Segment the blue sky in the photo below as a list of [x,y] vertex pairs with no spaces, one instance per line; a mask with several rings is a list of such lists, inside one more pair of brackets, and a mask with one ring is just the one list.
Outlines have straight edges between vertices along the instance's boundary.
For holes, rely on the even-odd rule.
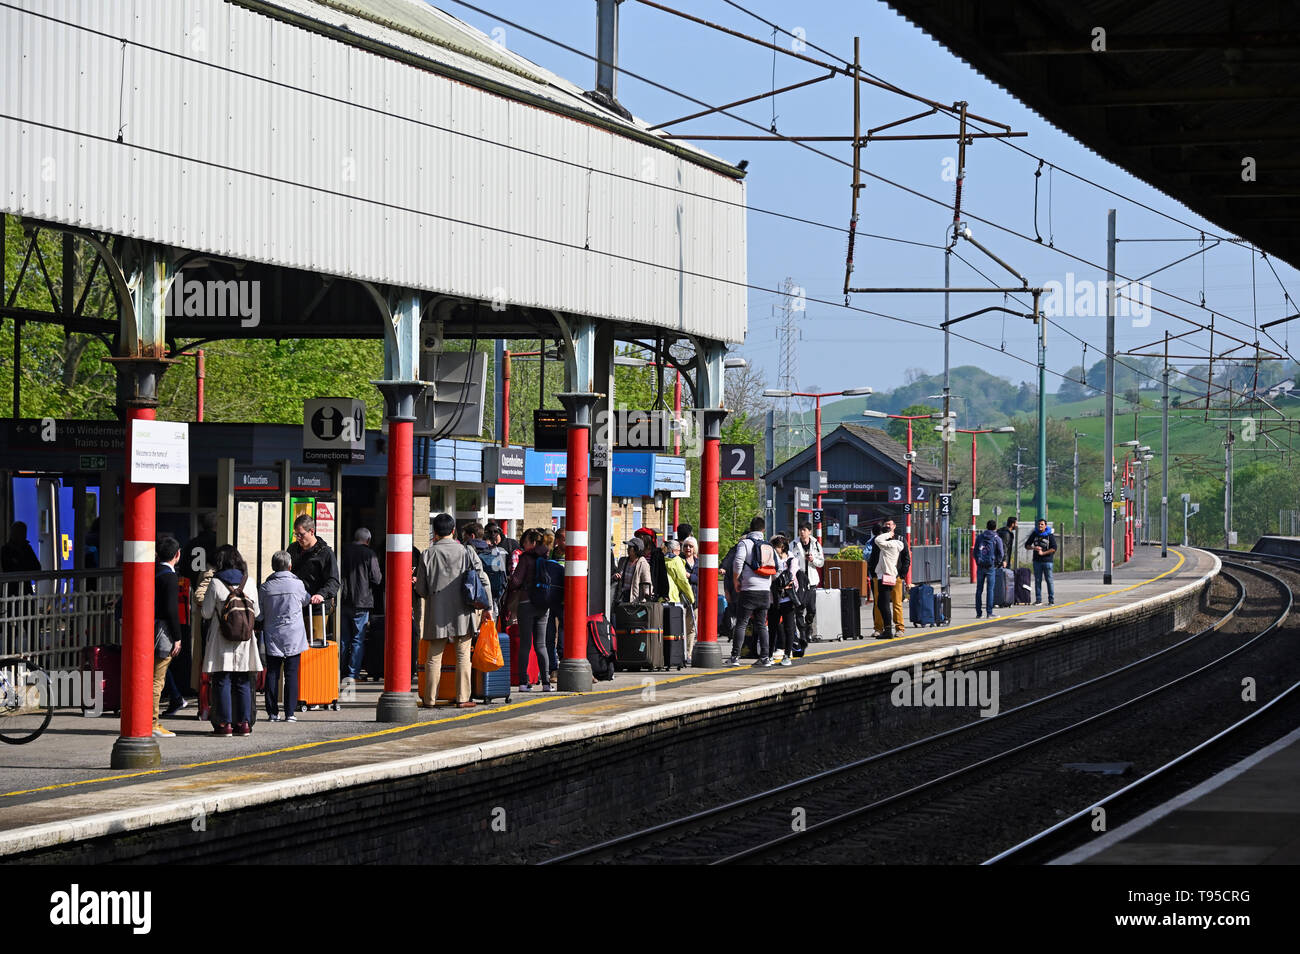
[[[1030,111],[880,2],[743,3],[745,7],[832,52],[851,59],[853,35],[861,36],[863,69],[896,85],[941,102],[968,101],[970,110],[1029,133],[1014,143],[1060,168],[1040,178],[1037,230],[1046,241],[1092,262],[1106,263],[1106,209],[1117,208],[1120,239],[1155,238],[1184,241],[1119,244],[1118,271],[1135,278],[1197,250],[1200,230],[1224,232],[1104,160]],[[749,293],[749,337],[739,350],[777,383],[779,352],[772,309],[782,300],[774,291],[788,275],[810,298],[842,303],[846,235],[752,211],[766,208],[846,228],[850,212],[851,169],[788,143],[702,142],[701,147],[732,161],[748,158],[748,281],[769,290]],[[809,301],[798,348],[801,389],[891,388],[903,383],[907,368],[942,371],[942,295],[854,295],[853,306],[924,323],[922,328]],[[714,105],[818,76],[819,68],[785,57],[771,52],[629,0],[621,6],[620,66]],[[1242,246],[1224,245],[1153,277],[1153,305],[1205,323],[1210,313],[1161,295],[1167,291],[1207,306],[1249,325],[1292,314],[1300,280],[1295,269],[1274,261],[1281,283],[1256,255]],[[596,4],[591,0],[475,0],[491,17],[447,0],[435,4],[587,89],[594,85],[594,63],[502,23],[508,19],[590,53],[594,50]],[[979,140],[968,149],[964,209],[1030,236],[1035,235],[1034,174],[1039,162],[998,142]],[[952,365],[975,364],[1015,381],[1036,380],[1034,326],[1026,320],[991,315],[967,321],[959,329],[995,350],[953,338]],[[859,231],[941,245],[952,212],[869,178],[861,201]],[[864,169],[950,204],[954,185],[943,176],[956,154],[954,141],[876,142],[864,152]],[[860,238],[853,281],[856,286],[942,286],[942,250]],[[852,87],[839,78],[776,98],[776,127],[786,135],[849,135],[852,130]],[[973,236],[1035,283],[1103,280],[1105,274],[1037,244],[971,221]],[[656,122],[693,112],[692,103],[621,74],[619,100],[636,115]],[[720,0],[675,4],[704,19],[770,40],[771,29]],[[1145,328],[1128,319],[1117,322],[1117,350],[1129,350],[1192,326],[1154,312]],[[864,130],[922,111],[915,102],[890,93],[863,90]],[[1068,331],[1088,342],[1087,365],[1103,356],[1106,329],[1104,317],[1067,315],[1059,319]],[[1063,372],[1082,361],[1083,346],[1060,329],[1049,326],[1048,368]],[[680,126],[678,131],[717,134],[758,133],[722,115]],[[952,296],[953,316],[1003,302],[999,294]],[[773,102],[767,99],[735,110],[765,127],[772,123]],[[938,115],[912,125],[913,132],[955,133],[956,121]],[[961,254],[1000,283],[1009,276],[967,244]],[[1069,177],[1063,168],[1182,221],[1186,226]],[[985,285],[986,281],[954,258],[953,285]],[[817,143],[816,147],[848,161],[852,153],[847,143]],[[1250,341],[1254,331],[1221,319],[1221,329]],[[1198,331],[1191,352],[1204,355],[1210,335]],[[1055,392],[1061,380],[1048,373],[1048,391]],[[1287,311],[1281,285],[1294,296]],[[1284,326],[1273,331],[1289,348]]]

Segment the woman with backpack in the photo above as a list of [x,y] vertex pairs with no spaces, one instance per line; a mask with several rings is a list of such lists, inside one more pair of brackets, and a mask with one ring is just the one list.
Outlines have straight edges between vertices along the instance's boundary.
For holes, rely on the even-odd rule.
[[210,620],[202,670],[211,676],[211,718],[216,736],[250,735],[253,709],[253,677],[263,669],[253,631],[254,621],[261,616],[256,585],[248,586],[247,565],[237,550],[232,547],[221,551],[202,604],[202,617]]
[[505,600],[505,619],[514,618],[519,636],[520,653],[515,661],[520,691],[531,691],[531,685],[528,674],[529,647],[536,653],[541,691],[550,691],[549,660],[546,640],[550,609],[543,604],[539,606],[535,594],[538,560],[548,558],[549,552],[539,529],[526,530],[521,539],[522,552],[518,563],[508,582]]
[[798,582],[797,577],[798,559],[791,551],[788,540],[783,534],[777,534],[769,541],[776,553],[777,572],[772,581],[772,604],[767,615],[773,650],[773,663],[788,667],[792,665],[792,654],[796,639]]

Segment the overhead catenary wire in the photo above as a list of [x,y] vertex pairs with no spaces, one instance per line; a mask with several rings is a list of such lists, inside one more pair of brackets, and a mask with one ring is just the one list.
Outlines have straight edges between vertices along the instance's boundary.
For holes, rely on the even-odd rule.
[[[1060,168],[1062,172],[1084,183],[1169,220],[1199,233],[1203,236],[1206,234],[1204,229],[1155,208],[1147,204],[1102,185],[1084,176],[1048,160],[1000,136],[992,136],[1024,155],[1041,163],[1047,163],[1050,169]],[[755,39],[698,19],[655,3],[651,3],[646,0],[639,0],[646,5],[682,16],[693,21],[734,36],[740,36],[745,39],[761,43]],[[779,27],[740,4],[725,0],[732,7],[792,37],[797,37],[794,33]],[[1030,236],[975,215],[967,216],[972,219],[1013,234],[1026,241],[1036,241]],[[879,84],[902,95],[912,95],[893,84],[879,75],[863,69],[862,74],[874,80]],[[1048,247],[1061,252],[1076,260],[1095,268],[1103,269],[1098,263],[1092,263],[1080,257],[1055,248],[1050,221],[1050,198],[1049,201],[1049,240]],[[1153,290],[1158,291],[1162,294],[1195,307],[1204,307],[1204,303],[1197,304],[1165,290],[1153,286]],[[1251,248],[1256,248],[1253,244],[1234,236],[1221,236],[1214,233],[1209,233],[1215,238],[1220,241],[1250,244]],[[951,117],[956,118],[959,112],[953,107],[944,105],[940,103],[932,103],[940,112],[944,112]],[[849,62],[845,57],[811,44],[807,44],[848,66]],[[913,190],[887,179],[881,177],[866,170],[861,170],[866,174],[894,186],[916,194]],[[990,132],[987,128],[979,124],[979,116],[972,119],[968,113],[967,120],[970,125],[985,133]],[[801,143],[796,143],[820,155],[826,156],[842,164],[850,165],[844,161]],[[1220,313],[1222,318],[1241,324],[1246,327],[1252,327],[1252,325],[1228,315]],[[944,205],[941,200],[937,200],[927,196],[921,196],[927,199]],[[801,59],[808,59],[796,53],[786,53]],[[723,111],[722,112],[734,119],[741,119]],[[806,39],[800,38],[801,42],[806,43]],[[1041,245],[1041,237],[1036,240]],[[1288,356],[1295,360],[1287,350]],[[912,98],[924,99],[921,96]],[[1119,275],[1127,280],[1126,276]]]
[[[420,210],[411,209],[391,203],[382,202],[378,200],[362,199],[358,200],[381,206],[398,209],[403,211],[407,211],[422,215],[438,218],[470,226],[499,232],[522,238],[525,238],[562,246],[568,246],[568,243],[561,242],[556,240],[515,232],[511,230],[486,226],[481,223],[458,220],[451,217],[438,215],[438,214]],[[892,186],[924,200],[940,206],[944,208],[950,208],[947,204],[940,200],[903,185],[878,174],[867,171],[866,174],[884,183]],[[572,52],[589,58],[598,60],[598,58],[566,45],[529,29],[518,24],[500,18],[505,22],[514,27],[539,38],[545,41],[553,43]],[[679,96],[701,105],[708,106],[708,104],[700,100],[694,98],[678,90],[674,90],[643,77],[625,70],[619,71],[675,95]],[[894,316],[886,315],[879,312],[875,312],[865,309],[858,309],[853,306],[848,306],[839,304],[832,302],[822,302],[833,305],[838,308],[846,308],[866,314],[870,314],[903,322],[932,330],[929,326],[920,322],[916,322]],[[972,220],[981,222],[995,228],[1017,236],[1025,240],[1032,241],[1032,238],[1021,233],[1016,230],[976,215],[968,215]],[[747,283],[741,283],[726,279],[690,272],[682,274],[689,274],[699,277],[731,284],[743,285],[745,287],[766,292],[771,290]],[[823,151],[810,146],[804,143],[796,143],[795,144],[812,152],[845,166],[850,165],[846,161]],[[639,264],[646,264],[655,267],[669,267],[667,266],[656,266],[654,263],[646,262],[626,256],[621,256],[614,253],[597,250],[591,250],[593,254],[599,254],[607,257],[635,262]],[[906,240],[900,240],[893,237],[885,236],[871,236],[882,240],[895,241],[903,241],[909,244],[913,244],[924,247],[936,248],[942,248],[942,246],[919,242],[914,242]],[[323,94],[310,90],[304,90],[300,87],[298,87],[278,81],[267,79],[263,77],[252,77],[271,84],[284,86],[322,96]],[[1100,266],[1081,257],[1065,251],[1061,249],[1053,249],[1093,268],[1100,268]],[[498,142],[488,140],[484,140],[502,148],[513,149],[516,151],[538,155],[529,150],[514,147]],[[468,3],[464,3],[463,0],[455,0],[462,5],[474,10],[487,16],[494,16],[490,12]],[[799,220],[822,227],[833,228],[842,232],[847,232],[847,230],[837,226],[832,226],[825,223],[819,223],[804,219]],[[151,149],[141,146],[134,147],[166,155],[175,157],[174,153],[169,153],[164,150]],[[982,342],[967,338],[966,336],[958,334],[957,337],[963,340],[967,340],[979,346],[984,346]],[[726,114],[739,121],[760,128],[756,124],[737,116]],[[47,124],[34,123],[33,125],[44,126],[45,128],[58,129],[61,131],[71,131]],[[250,74],[224,67],[218,66],[215,68],[225,69],[243,76],[249,76]],[[1166,294],[1178,300],[1186,302],[1187,300],[1161,290],[1162,294]],[[375,112],[384,113],[390,116],[383,110],[375,109],[371,107],[360,106],[359,108],[370,109]],[[217,163],[206,162],[208,163],[201,163],[217,168],[226,168]],[[271,181],[285,181],[273,176],[261,175]],[[1066,376],[1052,369],[1047,369],[1052,373],[1063,378]],[[443,130],[458,135],[467,135],[456,130]],[[408,117],[397,117],[407,121],[414,122],[421,122]],[[1036,364],[1035,362],[1031,362],[1013,355],[1018,360],[1023,360],[1027,364]],[[585,169],[586,167],[578,163],[568,163]],[[785,216],[785,213],[771,212],[773,214]],[[1189,319],[1182,319],[1190,323],[1197,324]],[[157,52],[168,53],[171,51],[159,50]],[[1223,316],[1233,321],[1237,321],[1237,319],[1233,319],[1228,316]],[[247,169],[241,169],[240,172],[248,173]],[[436,124],[422,123],[424,125],[434,126]],[[350,195],[347,198],[356,199],[356,196]],[[618,176],[621,178],[632,178],[628,176]],[[349,103],[349,105],[357,106],[360,104]],[[769,210],[754,209],[757,211],[771,211]],[[3,6],[12,6],[9,4],[0,4]],[[478,139],[483,137],[477,137],[471,136],[469,137]],[[729,203],[737,206],[740,203]],[[208,63],[205,61],[205,65],[215,65]],[[790,218],[798,219],[798,217],[790,216]],[[169,55],[180,56],[180,54],[171,54]],[[193,160],[197,162],[203,162],[200,160]],[[227,171],[235,171],[228,168]],[[822,301],[818,299],[808,299],[813,300]],[[1200,327],[1204,328],[1207,326],[1201,325]],[[325,96],[326,100],[331,97]],[[1187,302],[1189,304],[1196,304],[1191,302]],[[8,118],[18,118],[16,117],[5,117]],[[1033,155],[1027,152],[1026,155]],[[1244,322],[1237,322],[1244,325]],[[442,129],[444,127],[434,127]],[[717,201],[726,201],[724,200],[714,200]]]

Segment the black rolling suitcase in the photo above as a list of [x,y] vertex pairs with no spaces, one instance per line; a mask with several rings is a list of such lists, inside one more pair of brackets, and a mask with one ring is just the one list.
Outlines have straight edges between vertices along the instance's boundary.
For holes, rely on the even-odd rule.
[[848,587],[840,589],[841,599],[841,619],[842,639],[862,639],[860,589]]
[[619,603],[614,606],[614,627],[616,647],[616,668],[621,671],[628,670],[651,670],[663,668],[663,603]]
[[663,652],[664,668],[669,669],[675,668],[679,670],[685,667],[686,662],[685,655],[685,606],[673,603],[666,603],[662,605],[663,623]]
[[1021,567],[1014,570],[1014,604],[1029,604],[1033,602],[1032,596],[1033,578],[1031,569],[1027,567]]

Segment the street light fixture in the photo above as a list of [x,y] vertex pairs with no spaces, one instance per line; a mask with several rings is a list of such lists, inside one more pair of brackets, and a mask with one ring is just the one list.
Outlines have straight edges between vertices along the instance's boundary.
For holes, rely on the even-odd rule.
[[974,509],[974,501],[977,497],[977,435],[984,434],[998,433],[1002,434],[1015,433],[1015,426],[1003,426],[996,428],[972,429],[953,428],[955,433],[969,433],[972,439],[971,444],[972,495],[970,581],[974,583],[976,579],[976,567],[974,559],[974,542],[978,534]]
[[[763,396],[776,398],[807,397],[815,399],[815,411],[816,469],[819,474],[822,469],[821,403],[823,398],[834,397],[868,395],[875,392],[872,387],[861,386],[842,390],[827,392],[796,392],[789,389],[764,389]],[[823,492],[819,485],[816,508],[819,512],[822,508]],[[822,522],[817,522],[816,527],[818,542],[822,543]]]

